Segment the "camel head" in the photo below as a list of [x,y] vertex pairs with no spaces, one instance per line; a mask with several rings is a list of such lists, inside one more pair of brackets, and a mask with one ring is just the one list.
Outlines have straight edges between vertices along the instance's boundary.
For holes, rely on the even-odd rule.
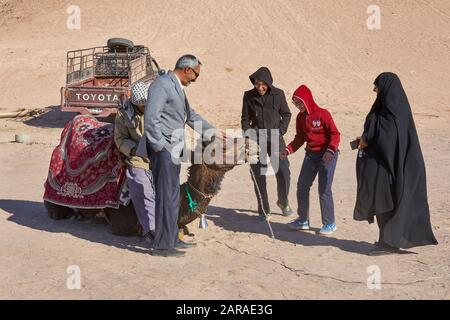
[[238,165],[246,163],[254,163],[257,161],[259,148],[256,142],[242,138],[233,138],[225,142],[214,138],[211,142],[204,143],[195,150],[191,155],[191,162],[194,164],[203,164],[214,170],[222,170],[226,172]]
[[[237,165],[248,163],[255,163],[258,158],[258,147],[256,143],[247,139],[233,139],[227,143],[220,141],[213,141],[209,143],[201,145],[196,151],[191,153],[191,161],[192,163],[188,169],[188,177],[187,182],[182,185],[180,189],[181,203],[178,224],[180,229],[187,230],[186,225],[205,213],[209,204],[212,199],[220,190],[221,184],[225,174]],[[189,205],[195,201],[196,205],[195,210]]]

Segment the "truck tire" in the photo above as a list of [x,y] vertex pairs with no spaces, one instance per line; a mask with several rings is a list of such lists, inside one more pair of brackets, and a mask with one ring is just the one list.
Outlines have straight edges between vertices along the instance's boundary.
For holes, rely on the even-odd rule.
[[114,50],[121,49],[133,49],[134,45],[134,44],[131,40],[120,38],[112,38],[107,41],[107,45],[110,49]]
[[52,219],[57,220],[67,219],[72,215],[74,214],[74,210],[68,207],[55,204],[48,201],[44,200],[44,205],[47,211],[48,216]]

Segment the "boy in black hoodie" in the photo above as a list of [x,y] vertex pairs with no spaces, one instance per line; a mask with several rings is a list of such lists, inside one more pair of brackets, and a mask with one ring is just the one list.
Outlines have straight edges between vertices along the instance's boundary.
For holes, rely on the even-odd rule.
[[[264,221],[265,219],[270,218],[270,209],[267,192],[266,183],[266,177],[264,171],[267,167],[266,161],[264,161],[267,153],[273,160],[278,156],[279,152],[285,149],[286,145],[283,136],[287,131],[291,117],[291,114],[283,91],[273,86],[273,80],[269,69],[265,67],[261,67],[249,77],[254,89],[244,92],[241,125],[244,132],[250,129],[255,129],[259,142],[263,137],[267,138],[267,150],[262,150],[259,162],[251,165],[252,177],[254,184],[258,202],[258,210],[260,219]],[[292,214],[292,210],[289,205],[288,200],[290,181],[290,175],[289,162],[286,158],[280,161],[278,157],[279,165],[276,171],[277,187],[278,199],[277,204],[281,209],[284,216],[288,216]],[[271,150],[271,137],[279,138],[278,150]],[[267,134],[263,131],[260,129],[267,129]]]

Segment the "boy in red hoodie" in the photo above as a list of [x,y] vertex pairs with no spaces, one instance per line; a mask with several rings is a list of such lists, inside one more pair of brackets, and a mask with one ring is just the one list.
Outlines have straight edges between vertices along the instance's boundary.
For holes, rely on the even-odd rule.
[[299,218],[288,224],[293,230],[307,230],[310,228],[309,219],[309,195],[310,189],[318,173],[319,176],[319,189],[320,203],[323,225],[319,233],[325,235],[333,233],[336,229],[334,210],[334,206],[331,188],[339,152],[338,148],[340,140],[340,134],[334,122],[330,113],[326,110],[319,107],[315,102],[311,92],[307,86],[302,85],[295,92],[292,99],[293,104],[298,108],[300,112],[296,119],[296,135],[294,139],[279,156],[283,159],[295,152],[306,142],[306,151],[297,186],[298,213]]

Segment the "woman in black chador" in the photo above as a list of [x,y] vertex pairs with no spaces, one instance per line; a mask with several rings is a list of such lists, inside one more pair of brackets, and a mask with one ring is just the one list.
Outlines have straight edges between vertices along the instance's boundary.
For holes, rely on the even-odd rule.
[[357,196],[353,219],[373,223],[375,215],[380,230],[379,235],[379,241],[375,243],[379,251],[395,251],[396,249],[435,244],[437,243],[432,231],[427,197],[426,176],[424,162],[410,106],[400,80],[396,74],[390,73],[382,73],[376,78],[374,91],[377,92],[377,98],[366,118],[363,135],[359,138],[359,150],[356,165],[357,185]]

